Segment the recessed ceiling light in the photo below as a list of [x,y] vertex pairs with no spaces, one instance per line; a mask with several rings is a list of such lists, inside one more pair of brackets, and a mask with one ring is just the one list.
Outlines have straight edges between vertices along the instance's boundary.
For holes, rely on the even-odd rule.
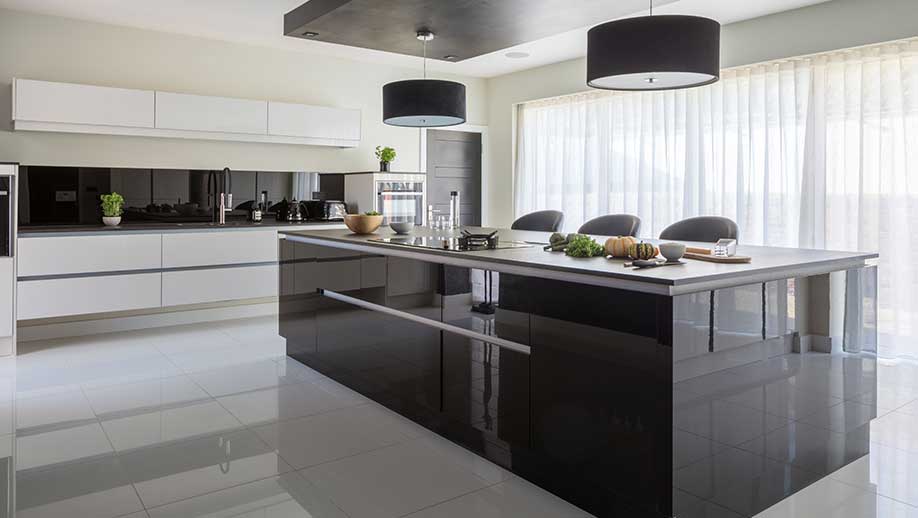
[[513,52],[509,52],[505,54],[506,57],[512,59],[521,59],[526,58],[530,56],[530,54],[526,52],[514,51]]
[[305,32],[301,35],[307,38],[314,38],[320,35],[319,34],[319,33],[311,31],[306,31],[308,32]]
[[457,59],[457,56],[453,55],[449,54],[451,55],[445,55],[443,58],[443,59],[452,61]]

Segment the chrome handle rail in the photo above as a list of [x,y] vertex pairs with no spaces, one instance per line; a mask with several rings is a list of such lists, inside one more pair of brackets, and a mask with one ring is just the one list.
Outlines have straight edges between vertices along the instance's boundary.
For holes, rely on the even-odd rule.
[[523,354],[531,355],[531,347],[505,339],[480,333],[449,324],[408,313],[332,291],[320,289],[319,292],[325,296],[336,300],[366,309],[387,314],[470,338],[488,343]]

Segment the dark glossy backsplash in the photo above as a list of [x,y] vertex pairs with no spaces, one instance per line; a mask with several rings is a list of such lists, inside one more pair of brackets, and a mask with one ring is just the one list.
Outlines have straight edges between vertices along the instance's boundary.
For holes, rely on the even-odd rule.
[[233,195],[233,211],[228,218],[245,218],[252,203],[259,198],[261,192],[266,191],[270,207],[284,200],[312,198],[312,191],[318,191],[318,176],[305,173],[283,172],[232,171],[230,184],[224,187],[222,171],[192,170],[23,166],[20,170],[19,195],[19,226],[93,225],[101,223],[100,195],[116,191],[125,198],[123,221],[128,222],[165,222],[186,223],[211,221],[214,201],[209,193],[230,191]]

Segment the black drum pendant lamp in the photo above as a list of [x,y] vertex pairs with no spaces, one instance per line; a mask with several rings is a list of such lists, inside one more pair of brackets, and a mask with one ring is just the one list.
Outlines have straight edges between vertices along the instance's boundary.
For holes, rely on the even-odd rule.
[[651,3],[650,15],[623,19],[605,23],[592,28],[588,33],[587,72],[587,84],[593,88],[631,91],[680,89],[710,84],[718,81],[720,68],[720,24],[712,19],[694,16],[670,15],[653,16]]
[[426,43],[434,38],[434,33],[423,30],[417,32],[417,38],[424,43],[424,79],[406,80],[389,83],[383,86],[383,120],[385,124],[404,127],[442,127],[463,124],[466,120],[466,88],[464,84],[451,81],[426,79]]

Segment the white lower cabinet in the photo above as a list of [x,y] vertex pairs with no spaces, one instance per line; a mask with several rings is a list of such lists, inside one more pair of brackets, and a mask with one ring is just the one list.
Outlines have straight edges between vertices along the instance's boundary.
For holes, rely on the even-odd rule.
[[23,281],[17,283],[17,311],[19,320],[23,320],[144,309],[161,306],[161,273],[119,275],[80,277]]
[[253,230],[249,231],[199,232],[164,234],[162,238],[162,263],[164,268],[212,266],[278,261],[277,230]]
[[162,273],[162,306],[173,306],[266,297],[276,297],[278,293],[278,264],[256,266],[190,270],[166,272]]
[[17,240],[19,260],[17,276],[22,277],[50,275],[61,275],[104,272],[159,269],[162,265],[161,257],[162,237],[158,234],[139,234],[139,235],[73,236],[57,236],[21,238]]

